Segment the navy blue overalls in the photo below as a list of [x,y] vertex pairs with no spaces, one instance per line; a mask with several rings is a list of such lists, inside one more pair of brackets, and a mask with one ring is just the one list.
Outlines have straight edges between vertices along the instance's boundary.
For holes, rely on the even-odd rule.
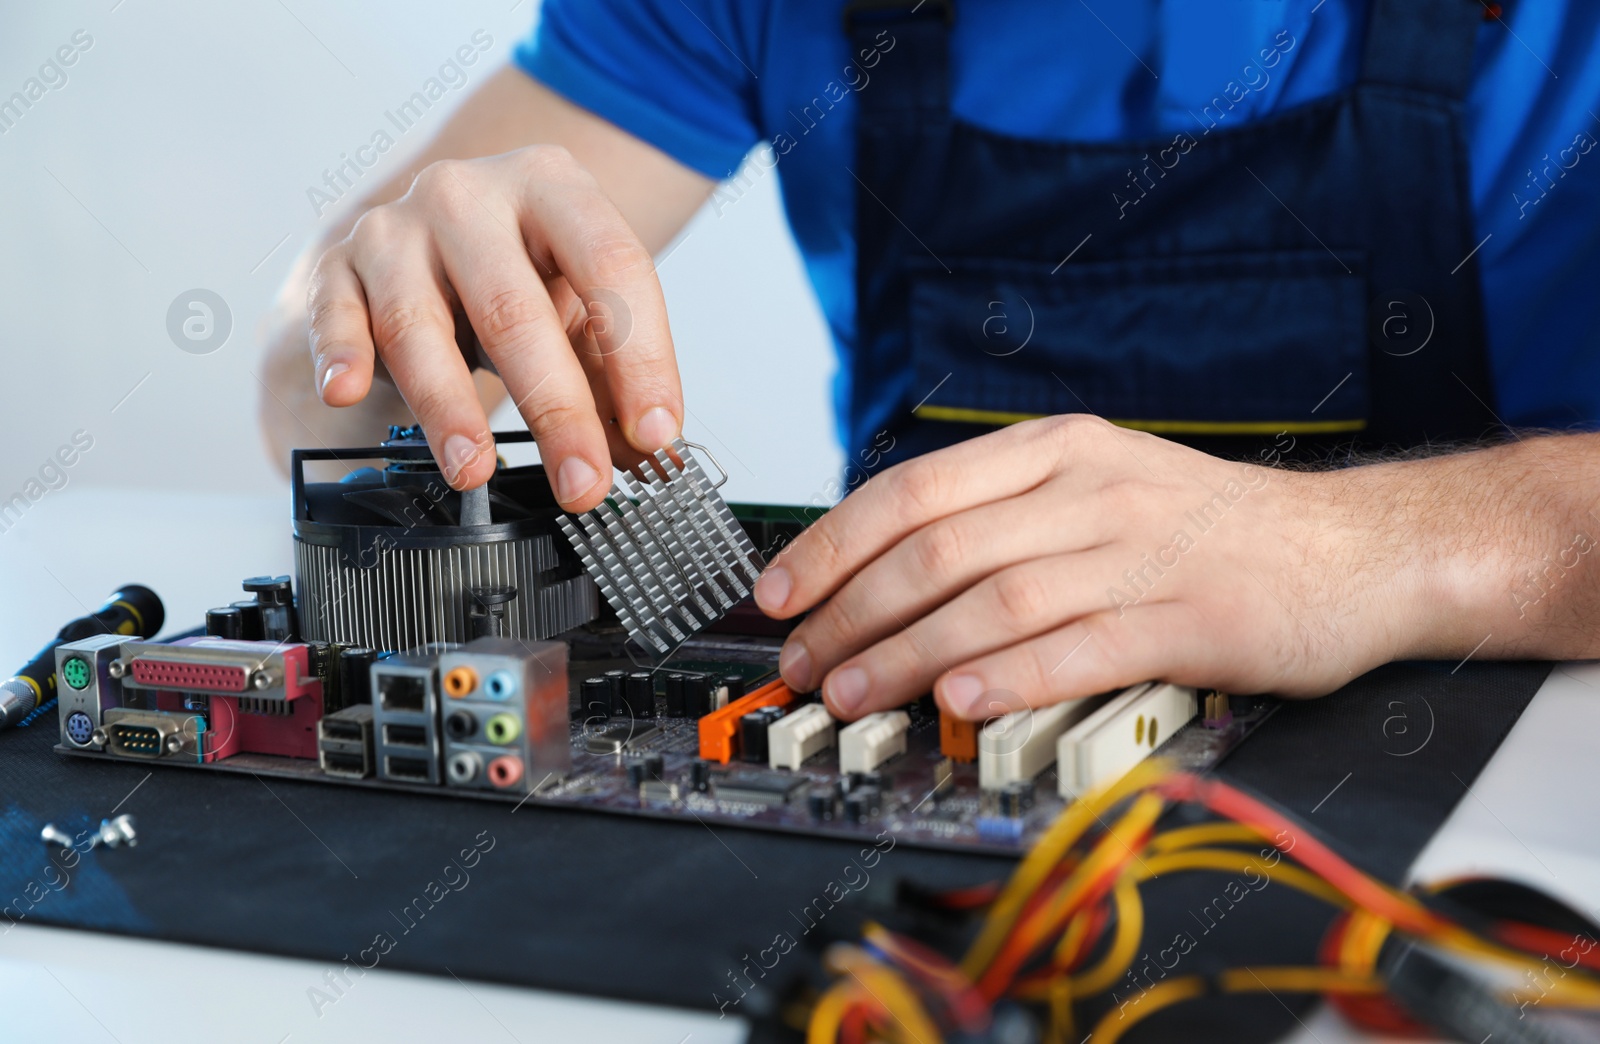
[[[1292,436],[1301,451],[1409,446],[1479,438],[1494,426],[1468,181],[1462,108],[1483,8],[1474,0],[1373,0],[1358,80],[1348,89],[1248,124],[1233,116],[1226,90],[1196,114],[1192,132],[1131,143],[1066,143],[1020,139],[965,124],[950,113],[949,37],[955,13],[952,0],[926,0],[920,5],[868,1],[846,9],[853,54],[895,40],[860,97],[856,160],[858,337],[848,422],[851,458],[889,464],[1030,416],[1086,411],[1222,454],[1248,456]],[[865,390],[885,386],[899,396],[888,408]],[[975,3],[961,17],[983,17]]]

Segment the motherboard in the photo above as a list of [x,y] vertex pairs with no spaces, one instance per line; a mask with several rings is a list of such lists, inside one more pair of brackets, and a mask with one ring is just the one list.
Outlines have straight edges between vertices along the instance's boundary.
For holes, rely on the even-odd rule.
[[[560,511],[539,465],[501,466],[486,487],[460,494],[444,483],[419,431],[397,429],[378,447],[297,451],[291,464],[296,576],[249,577],[241,599],[208,611],[204,628],[159,640],[125,632],[66,642],[55,648],[61,754],[413,792],[832,836],[873,837],[887,832],[901,844],[1020,853],[1077,796],[1110,782],[1156,751],[1186,769],[1208,770],[1272,713],[1277,703],[1157,683],[974,723],[944,716],[929,697],[852,722],[836,720],[814,693],[793,692],[777,675],[777,657],[789,625],[760,615],[748,595],[764,564],[811,521],[814,511],[768,505],[728,505],[697,457],[706,451],[679,441],[619,480],[602,507],[578,517]],[[344,466],[336,480],[312,481],[307,465]]]

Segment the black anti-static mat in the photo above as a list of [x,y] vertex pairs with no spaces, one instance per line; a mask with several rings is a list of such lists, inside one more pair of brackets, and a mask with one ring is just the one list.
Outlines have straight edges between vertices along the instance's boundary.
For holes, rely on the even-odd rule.
[[[895,848],[875,860],[861,856],[863,846],[735,829],[406,795],[62,757],[54,753],[55,718],[46,716],[27,728],[0,734],[0,897],[6,918],[339,962],[344,956],[389,967],[708,1009],[739,995],[728,976],[783,932],[799,940],[820,896],[896,875],[943,888],[992,879],[1010,870],[1006,859]],[[1369,870],[1396,881],[1463,794],[1548,673],[1547,664],[1472,664],[1460,669],[1416,664],[1383,667],[1327,699],[1287,705],[1225,763],[1221,775],[1276,800]],[[1181,929],[1199,938],[1185,970],[1267,959],[1316,937],[1327,917],[1284,888],[1254,894],[1208,933],[1191,920],[1220,882],[1190,874],[1185,887],[1150,886],[1147,940],[1153,954]],[[75,834],[119,806],[139,818],[138,848],[92,851],[63,883],[38,832],[48,820]],[[1258,1026],[1281,1027],[1291,1016],[1263,997]],[[1177,1025],[1166,1012],[1150,1021],[1150,1030]],[[1189,1034],[1207,1010],[1182,1014]]]

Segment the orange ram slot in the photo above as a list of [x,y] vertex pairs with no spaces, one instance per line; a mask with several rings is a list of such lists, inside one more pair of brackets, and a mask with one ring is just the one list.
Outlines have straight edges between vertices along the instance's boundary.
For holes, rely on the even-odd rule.
[[780,679],[769,683],[739,699],[699,719],[699,754],[701,758],[727,764],[732,760],[738,743],[740,719],[751,711],[768,706],[787,706],[794,700],[794,694]]

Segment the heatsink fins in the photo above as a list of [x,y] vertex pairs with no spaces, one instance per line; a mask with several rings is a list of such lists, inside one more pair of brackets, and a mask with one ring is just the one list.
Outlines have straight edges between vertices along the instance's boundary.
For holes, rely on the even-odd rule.
[[588,571],[634,641],[644,648],[665,655],[746,598],[765,563],[716,488],[682,439],[675,439],[668,450],[660,450],[633,475],[622,474],[604,503],[586,514],[562,516],[557,520]]

